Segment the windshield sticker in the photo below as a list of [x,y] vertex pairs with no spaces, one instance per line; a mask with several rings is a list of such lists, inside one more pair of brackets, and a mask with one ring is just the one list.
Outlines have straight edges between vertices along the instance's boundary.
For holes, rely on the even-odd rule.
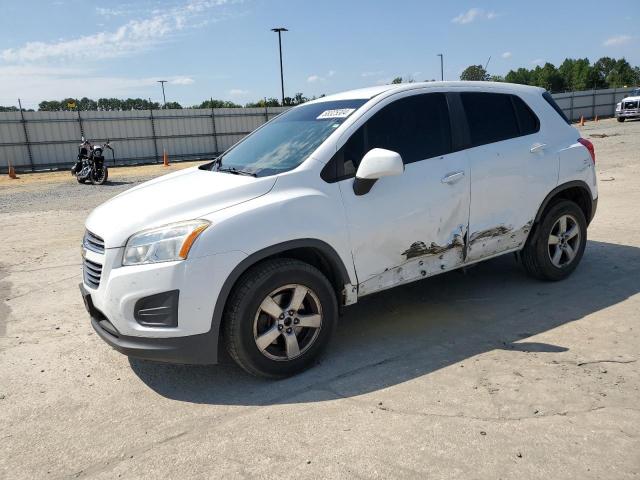
[[329,119],[346,118],[356,110],[352,108],[346,108],[344,109],[340,109],[326,110],[320,114],[317,118],[318,120],[323,119]]

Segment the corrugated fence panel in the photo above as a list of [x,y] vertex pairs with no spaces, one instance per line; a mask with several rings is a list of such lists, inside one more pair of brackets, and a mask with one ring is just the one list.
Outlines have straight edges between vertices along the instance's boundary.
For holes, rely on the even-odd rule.
[[571,121],[579,121],[582,115],[586,119],[591,119],[596,116],[602,117],[613,116],[615,112],[615,106],[632,88],[624,88],[593,90],[559,93],[552,95],[560,107]]
[[30,162],[27,148],[25,142],[25,137],[23,125],[21,122],[21,117],[19,112],[5,112],[0,114],[0,118],[4,120],[0,125],[0,169],[8,170],[9,163],[16,168],[30,168]]

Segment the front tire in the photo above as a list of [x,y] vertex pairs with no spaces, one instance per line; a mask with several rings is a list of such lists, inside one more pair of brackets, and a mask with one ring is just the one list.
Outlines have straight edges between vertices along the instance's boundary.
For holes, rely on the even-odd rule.
[[240,277],[229,299],[225,313],[223,334],[228,351],[239,366],[252,375],[274,378],[286,377],[300,372],[312,366],[327,346],[335,330],[338,316],[337,297],[328,279],[312,265],[293,259],[274,259],[262,262],[251,268]]
[[616,120],[621,123],[625,121],[625,118],[623,117],[617,117]]
[[108,170],[106,166],[103,166],[102,169],[93,169],[90,174],[91,183],[94,185],[98,184],[100,185],[104,184],[107,180],[108,176]]
[[528,240],[522,252],[522,262],[527,273],[536,278],[549,281],[556,281],[564,279],[574,271],[583,256],[587,238],[587,225],[584,213],[577,204],[568,200],[559,200],[548,208],[532,236]]

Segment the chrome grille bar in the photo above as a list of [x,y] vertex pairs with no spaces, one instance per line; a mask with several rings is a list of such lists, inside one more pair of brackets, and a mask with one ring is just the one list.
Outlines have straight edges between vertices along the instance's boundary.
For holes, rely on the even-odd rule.
[[105,248],[104,244],[104,240],[100,237],[87,230],[86,231],[83,240],[83,244],[85,248],[94,252],[102,254]]
[[102,265],[91,261],[85,258],[83,261],[83,275],[85,284],[95,289],[99,287],[101,276],[102,269]]

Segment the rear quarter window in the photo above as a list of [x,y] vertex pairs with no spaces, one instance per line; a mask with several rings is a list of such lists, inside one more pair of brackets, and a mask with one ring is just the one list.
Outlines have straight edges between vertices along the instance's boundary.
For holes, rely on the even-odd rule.
[[570,125],[570,121],[569,120],[566,116],[563,111],[558,105],[549,92],[544,92],[542,96],[547,102],[558,114],[566,123]]
[[512,95],[512,99],[520,129],[520,135],[527,135],[535,133],[539,130],[540,126],[538,117],[534,113],[524,101],[519,96]]

